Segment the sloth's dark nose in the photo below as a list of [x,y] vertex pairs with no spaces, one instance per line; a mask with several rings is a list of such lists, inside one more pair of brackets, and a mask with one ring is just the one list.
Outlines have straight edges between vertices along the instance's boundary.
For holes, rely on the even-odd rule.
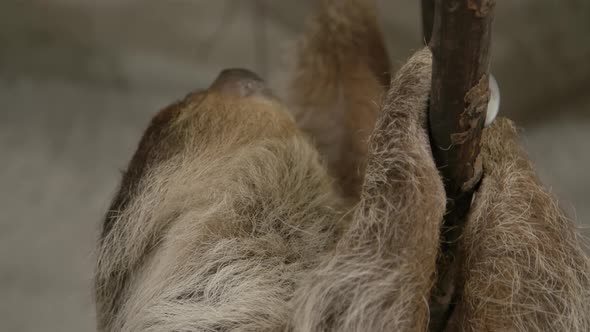
[[263,79],[253,72],[245,69],[227,69],[222,71],[212,85],[210,89],[221,93],[239,97],[244,97],[254,95],[261,95],[265,96],[269,94],[269,92]]

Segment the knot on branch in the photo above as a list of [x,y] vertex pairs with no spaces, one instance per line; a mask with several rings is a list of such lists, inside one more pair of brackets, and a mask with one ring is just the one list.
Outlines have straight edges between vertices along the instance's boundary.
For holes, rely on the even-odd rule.
[[488,16],[489,13],[494,9],[495,5],[495,0],[467,0],[467,8],[475,12],[476,17],[480,17],[480,18]]

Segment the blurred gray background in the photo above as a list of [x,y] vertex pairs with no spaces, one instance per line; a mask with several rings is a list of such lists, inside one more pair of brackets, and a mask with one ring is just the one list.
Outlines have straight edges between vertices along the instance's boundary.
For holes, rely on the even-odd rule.
[[[1,0],[0,5],[0,265],[0,331],[89,331],[94,329],[91,283],[94,260],[93,251],[101,218],[115,189],[122,169],[130,157],[149,118],[161,108],[192,90],[207,86],[221,69],[227,67],[246,67],[257,71],[268,78],[280,76],[281,64],[288,55],[289,45],[299,33],[313,1],[213,0]],[[499,1],[495,26],[493,68],[501,87],[503,100],[501,113],[516,120],[523,129],[524,141],[546,184],[560,197],[562,205],[582,223],[590,219],[590,208],[587,197],[590,193],[590,111],[590,2],[585,0],[516,0]],[[396,69],[421,44],[418,0],[380,0],[382,22]]]

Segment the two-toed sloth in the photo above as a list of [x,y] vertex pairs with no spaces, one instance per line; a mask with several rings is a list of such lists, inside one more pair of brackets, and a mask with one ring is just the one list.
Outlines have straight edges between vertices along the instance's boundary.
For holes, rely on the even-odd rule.
[[[434,283],[446,197],[442,181],[433,160],[425,121],[431,74],[431,56],[428,50],[419,51],[393,76],[372,0],[322,0],[297,50],[296,66],[285,102],[278,100],[260,78],[246,70],[227,70],[205,91],[197,92],[159,112],[146,130],[105,219],[99,244],[96,286],[98,331],[425,331],[429,324],[429,300]],[[590,331],[590,264],[579,233],[538,180],[528,159],[519,146],[515,129],[508,120],[499,119],[484,132],[482,148],[485,175],[477,191],[460,240],[462,287],[446,330],[475,331]]]

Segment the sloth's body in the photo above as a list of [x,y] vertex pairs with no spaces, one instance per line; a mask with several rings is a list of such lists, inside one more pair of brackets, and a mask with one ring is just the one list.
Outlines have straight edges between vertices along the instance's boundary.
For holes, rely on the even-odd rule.
[[[446,202],[443,185],[431,155],[424,118],[430,82],[430,53],[421,50],[395,76],[387,93],[389,63],[369,0],[325,0],[299,48],[298,63],[291,87],[289,110],[269,94],[263,83],[251,73],[236,70],[223,72],[211,87],[165,109],[154,118],[130,164],[104,224],[100,244],[96,283],[98,322],[100,331],[419,331],[428,328],[430,294],[435,276],[440,230]],[[447,329],[482,331],[548,330],[586,331],[590,330],[590,266],[573,224],[561,212],[537,180],[526,157],[518,147],[512,125],[501,119],[484,135],[484,177],[461,241],[463,289]]]

